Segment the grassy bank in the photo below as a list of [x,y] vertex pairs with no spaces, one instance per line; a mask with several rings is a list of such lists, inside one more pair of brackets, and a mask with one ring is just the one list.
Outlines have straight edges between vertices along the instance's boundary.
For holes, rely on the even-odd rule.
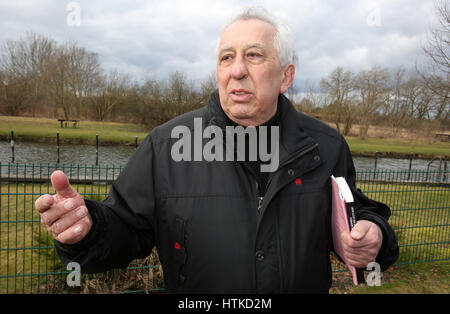
[[148,133],[141,126],[134,124],[107,122],[81,121],[76,128],[72,128],[72,123],[68,123],[68,127],[61,128],[59,122],[55,119],[20,117],[12,117],[0,116],[0,140],[9,140],[11,131],[14,130],[15,141],[28,141],[56,143],[56,133],[60,132],[60,139],[61,143],[85,144],[95,144],[96,134],[98,134],[101,145],[133,145],[135,141],[135,137],[138,137],[138,142],[142,141]]
[[[71,126],[62,128],[57,120],[53,119],[22,117],[14,117],[0,116],[0,140],[9,140],[11,131],[13,129],[16,141],[28,141],[56,143],[56,133],[60,132],[60,139],[62,143],[83,144],[95,144],[95,138],[98,133],[101,145],[133,145],[135,141],[135,137],[138,137],[138,142],[142,141],[148,133],[143,127],[135,124],[105,122],[83,121],[75,128]],[[375,152],[382,152],[383,156],[397,158],[407,158],[411,152],[415,154],[415,158],[419,158],[430,159],[436,157],[450,156],[450,142],[440,142],[422,139],[386,138],[371,137],[363,141],[357,137],[350,136],[346,138],[350,147],[351,151],[354,156],[374,156]]]
[[415,158],[432,159],[430,158],[439,157],[450,156],[450,143],[448,142],[431,141],[421,140],[414,140],[398,139],[394,138],[390,139],[373,138],[369,138],[362,140],[356,137],[345,137],[348,143],[353,155],[362,156],[374,156],[376,152],[380,152],[384,157],[401,158],[407,157],[413,152]]

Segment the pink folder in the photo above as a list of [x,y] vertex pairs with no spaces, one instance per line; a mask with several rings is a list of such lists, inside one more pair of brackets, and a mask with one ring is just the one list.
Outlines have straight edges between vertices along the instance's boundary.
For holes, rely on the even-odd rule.
[[[344,258],[342,242],[341,241],[341,233],[344,231],[351,231],[349,217],[347,213],[347,208],[346,201],[344,196],[344,192],[349,193],[338,186],[343,183],[341,179],[339,183],[334,176],[331,176],[332,192],[332,231],[335,251],[339,256],[345,263],[351,272],[354,284],[358,285],[356,269],[354,266],[350,266]],[[352,196],[351,202],[353,202],[353,198]],[[344,183],[347,184],[345,180],[344,178]],[[349,192],[351,190],[348,188]]]

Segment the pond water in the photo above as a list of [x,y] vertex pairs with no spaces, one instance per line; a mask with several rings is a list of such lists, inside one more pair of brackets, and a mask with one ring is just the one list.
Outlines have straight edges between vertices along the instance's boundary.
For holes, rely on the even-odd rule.
[[[53,164],[57,163],[57,148],[55,144],[25,142],[15,142],[14,153],[15,163],[20,164],[46,164],[48,163]],[[59,163],[67,165],[73,164],[80,165],[96,165],[96,150],[95,145],[60,145]],[[128,146],[99,146],[98,153],[98,165],[105,166],[124,166],[136,148]],[[410,160],[404,159],[381,158],[379,157],[377,161],[377,170],[408,170],[410,165]],[[354,157],[354,162],[356,170],[373,170],[375,167],[375,158],[369,157]],[[0,163],[7,163],[12,161],[12,154],[10,142],[6,141],[0,141]],[[413,170],[426,170],[430,162],[429,160],[414,159],[411,165]],[[435,169],[439,168],[440,161],[435,161],[430,165],[430,169]]]

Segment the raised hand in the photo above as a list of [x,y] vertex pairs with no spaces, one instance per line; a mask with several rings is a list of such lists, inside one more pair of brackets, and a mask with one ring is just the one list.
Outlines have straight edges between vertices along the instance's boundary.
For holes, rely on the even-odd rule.
[[80,194],[71,186],[67,177],[62,171],[54,171],[51,176],[51,182],[57,194],[51,195],[47,194],[41,196],[36,200],[35,205],[36,210],[40,213],[42,224],[51,235],[58,241],[65,244],[73,244],[82,240],[88,233],[92,226],[92,220],[84,201]]

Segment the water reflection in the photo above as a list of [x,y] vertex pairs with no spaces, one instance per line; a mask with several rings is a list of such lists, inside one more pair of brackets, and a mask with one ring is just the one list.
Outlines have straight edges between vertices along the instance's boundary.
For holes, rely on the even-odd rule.
[[[57,163],[57,148],[56,144],[24,142],[16,142],[14,150],[15,154],[15,163],[20,164],[45,164],[49,163],[52,164]],[[60,145],[60,164],[65,164],[96,165],[96,150],[95,145]],[[99,155],[98,165],[114,165],[119,166],[125,164],[135,150],[135,147],[121,146],[99,146]],[[0,141],[0,163],[6,163],[11,162],[12,158],[10,143],[5,141]]]
[[[16,142],[15,147],[15,164],[57,164],[57,148],[55,144],[25,142]],[[60,145],[60,164],[69,165],[96,165],[96,156],[95,145]],[[99,166],[124,166],[135,150],[135,147],[119,146],[99,146]],[[410,160],[402,159],[378,158],[377,163],[377,170],[409,170]],[[443,162],[435,161],[428,167],[430,162],[426,160],[414,159],[411,165],[411,170],[439,170],[444,168]],[[373,170],[375,166],[375,158],[365,157],[355,157],[354,160],[356,171]],[[7,163],[11,162],[11,150],[10,143],[6,141],[0,141],[0,163]]]

